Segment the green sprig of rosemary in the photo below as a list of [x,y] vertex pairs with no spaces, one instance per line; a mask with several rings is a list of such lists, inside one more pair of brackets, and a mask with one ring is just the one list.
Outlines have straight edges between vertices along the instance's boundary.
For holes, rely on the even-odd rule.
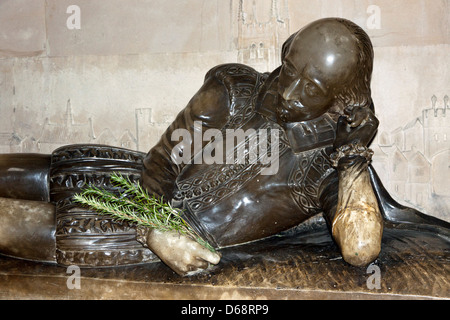
[[126,178],[119,174],[113,173],[110,178],[113,185],[121,190],[119,194],[92,186],[88,186],[83,189],[81,193],[74,195],[74,200],[79,203],[89,207],[101,215],[108,215],[117,221],[126,221],[136,225],[156,229],[163,232],[174,231],[178,232],[193,239],[214,253],[215,249],[207,242],[200,237],[185,221],[181,216],[181,211],[172,207],[161,198],[157,198],[148,194],[148,192],[137,183],[131,182],[127,176]]

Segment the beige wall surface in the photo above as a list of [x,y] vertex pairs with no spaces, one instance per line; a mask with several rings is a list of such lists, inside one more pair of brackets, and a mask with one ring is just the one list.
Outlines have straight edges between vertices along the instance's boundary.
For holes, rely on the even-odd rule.
[[397,200],[450,222],[450,107],[448,99],[450,88],[450,0],[440,0],[212,0],[0,0],[0,152],[33,152],[48,153],[62,145],[74,143],[101,143],[146,151],[159,140],[159,136],[200,87],[206,72],[217,64],[235,62],[248,64],[263,72],[270,71],[280,65],[280,47],[288,36],[313,20],[325,17],[343,17],[353,21],[365,29],[372,39],[375,50],[375,64],[372,86],[377,115],[381,122],[379,132],[372,146],[375,151],[374,164],[388,189]]

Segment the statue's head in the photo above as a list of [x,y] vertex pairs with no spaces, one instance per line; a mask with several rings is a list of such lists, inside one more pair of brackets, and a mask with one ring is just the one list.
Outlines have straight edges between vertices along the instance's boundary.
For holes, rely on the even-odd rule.
[[284,44],[282,55],[282,67],[280,71],[278,88],[279,98],[279,105],[277,111],[279,119],[284,122],[297,122],[310,120],[318,117],[327,112],[341,113],[346,106],[369,106],[371,102],[371,95],[370,84],[373,66],[373,48],[369,37],[360,27],[348,20],[337,18],[328,18],[313,22],[291,36]]

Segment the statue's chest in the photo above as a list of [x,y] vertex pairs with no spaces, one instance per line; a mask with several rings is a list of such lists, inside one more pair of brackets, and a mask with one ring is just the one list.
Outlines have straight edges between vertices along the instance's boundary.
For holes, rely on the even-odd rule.
[[335,123],[326,115],[315,120],[291,125],[285,130],[281,126],[255,111],[255,107],[264,79],[264,77],[252,83],[241,82],[237,83],[227,82],[231,101],[230,117],[223,126],[207,138],[212,140],[204,146],[201,151],[194,155],[190,164],[185,166],[176,181],[173,196],[173,205],[177,207],[189,207],[189,211],[198,212],[214,209],[218,211],[218,206],[227,199],[256,194],[278,191],[288,201],[295,203],[306,214],[312,214],[319,210],[318,195],[319,186],[332,169],[329,160],[330,149],[335,137]]
[[[216,140],[204,148],[201,155],[197,155],[196,159],[202,158],[203,162],[198,160],[186,166],[176,181],[173,200],[174,206],[181,207],[189,206],[190,211],[201,212],[213,209],[217,210],[223,201],[232,198],[246,197],[250,194],[264,198],[264,193],[273,193],[278,192],[281,196],[279,201],[291,201],[296,204],[298,209],[306,215],[312,215],[320,211],[319,196],[319,188],[324,179],[333,171],[329,156],[331,152],[331,142],[326,143],[322,141],[318,143],[302,144],[303,148],[309,150],[297,151],[292,147],[285,131],[276,124],[255,113],[253,118],[235,131],[228,128],[229,133],[241,132],[233,137],[235,145],[226,142],[231,138],[225,130],[223,139]],[[221,148],[224,157],[216,158],[217,164],[210,160],[205,162],[207,157]]]

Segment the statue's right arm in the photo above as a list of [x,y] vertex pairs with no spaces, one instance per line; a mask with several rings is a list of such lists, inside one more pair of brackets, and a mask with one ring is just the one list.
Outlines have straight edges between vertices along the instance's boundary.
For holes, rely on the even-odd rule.
[[[211,128],[221,128],[229,118],[230,114],[230,100],[228,92],[225,86],[216,76],[213,68],[207,75],[203,85],[164,133],[158,143],[149,151],[144,160],[144,167],[142,175],[142,185],[151,194],[158,196],[163,196],[165,200],[171,201],[175,181],[186,163],[177,164],[171,158],[172,151],[179,144],[180,140],[172,141],[172,133],[178,129],[185,129],[193,138],[194,126],[194,122],[201,122],[203,130]],[[194,155],[194,144],[191,145],[190,155]],[[202,147],[208,142],[203,142]]]
[[[200,122],[204,130],[211,128],[222,128],[230,116],[230,99],[226,88],[217,78],[213,69],[208,74],[202,87],[179,114],[162,136],[158,144],[151,149],[144,160],[144,167],[142,175],[142,185],[151,194],[162,197],[167,201],[171,200],[175,182],[186,163],[177,164],[173,161],[171,155],[174,149],[180,141],[172,141],[172,133],[178,129],[185,129],[193,137],[194,122]],[[220,254],[211,252],[193,240],[176,232],[159,232],[155,230],[146,228],[137,232],[141,234],[141,242],[152,250],[163,262],[180,275],[187,275],[195,273],[207,268],[209,264],[217,264],[220,260]],[[194,155],[194,146],[191,145],[190,155]],[[202,144],[208,143],[202,141]]]

